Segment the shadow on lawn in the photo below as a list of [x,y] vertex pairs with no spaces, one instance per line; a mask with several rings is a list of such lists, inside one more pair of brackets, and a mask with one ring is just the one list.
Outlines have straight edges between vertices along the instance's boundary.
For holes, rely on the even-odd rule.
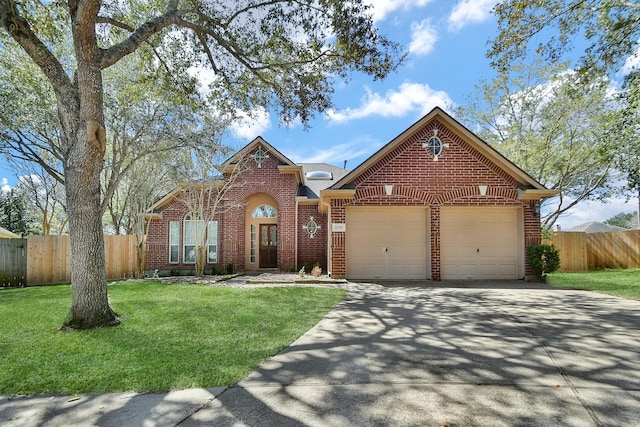
[[[173,394],[141,395],[124,402],[105,403],[105,413],[99,415],[95,425],[122,425],[125,418],[158,425],[277,426],[329,425],[334,426],[509,425],[634,425],[640,417],[640,336],[636,333],[640,320],[640,302],[582,292],[532,288],[516,290],[503,286],[469,289],[366,285],[355,285],[347,298],[306,334],[233,387],[186,400]],[[0,407],[1,421],[11,414]],[[90,406],[102,405],[95,400]]]

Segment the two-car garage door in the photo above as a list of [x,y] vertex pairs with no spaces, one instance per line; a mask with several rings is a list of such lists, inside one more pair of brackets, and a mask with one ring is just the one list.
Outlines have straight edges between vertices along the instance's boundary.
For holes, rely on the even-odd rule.
[[[431,278],[431,251],[429,233],[429,209],[424,207],[381,207],[348,207],[347,212],[346,256],[347,277],[351,279],[371,279],[404,280],[427,279]],[[442,279],[519,279],[523,276],[522,244],[520,210],[515,207],[440,207],[440,259]]]

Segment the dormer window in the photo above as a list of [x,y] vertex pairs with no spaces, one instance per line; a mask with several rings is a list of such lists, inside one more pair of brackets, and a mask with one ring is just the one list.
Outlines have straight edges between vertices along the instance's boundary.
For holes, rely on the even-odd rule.
[[327,171],[317,170],[305,173],[305,175],[306,179],[311,180],[332,180],[333,178],[332,173]]

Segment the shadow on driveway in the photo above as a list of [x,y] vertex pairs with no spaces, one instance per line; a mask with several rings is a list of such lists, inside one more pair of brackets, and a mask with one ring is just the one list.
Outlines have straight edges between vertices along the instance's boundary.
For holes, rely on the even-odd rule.
[[82,396],[76,401],[63,396],[0,399],[0,425],[68,426],[72,425],[129,426],[347,426],[640,426],[640,302],[581,291],[564,290],[528,282],[386,282],[349,284],[349,294],[324,319],[279,354],[270,359],[236,385],[225,389],[196,389],[154,394],[119,394]]
[[640,317],[640,302],[575,291],[557,290],[542,284],[495,282],[457,282],[459,287],[445,286],[415,286],[411,283],[387,282],[380,284],[354,284],[348,297],[309,332],[185,422],[185,425],[331,425],[335,426],[476,425],[566,425],[571,426],[640,425],[640,338],[637,333]]

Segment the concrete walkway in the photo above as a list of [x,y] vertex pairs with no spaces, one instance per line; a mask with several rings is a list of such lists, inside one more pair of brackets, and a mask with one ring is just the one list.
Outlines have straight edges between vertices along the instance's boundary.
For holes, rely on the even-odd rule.
[[348,298],[303,336],[232,388],[200,389],[153,394],[117,394],[0,399],[0,425],[64,426],[75,425],[119,426],[437,426],[640,426],[640,302],[585,292],[559,290],[526,283],[436,283],[437,287],[421,287],[416,284],[351,284]]

